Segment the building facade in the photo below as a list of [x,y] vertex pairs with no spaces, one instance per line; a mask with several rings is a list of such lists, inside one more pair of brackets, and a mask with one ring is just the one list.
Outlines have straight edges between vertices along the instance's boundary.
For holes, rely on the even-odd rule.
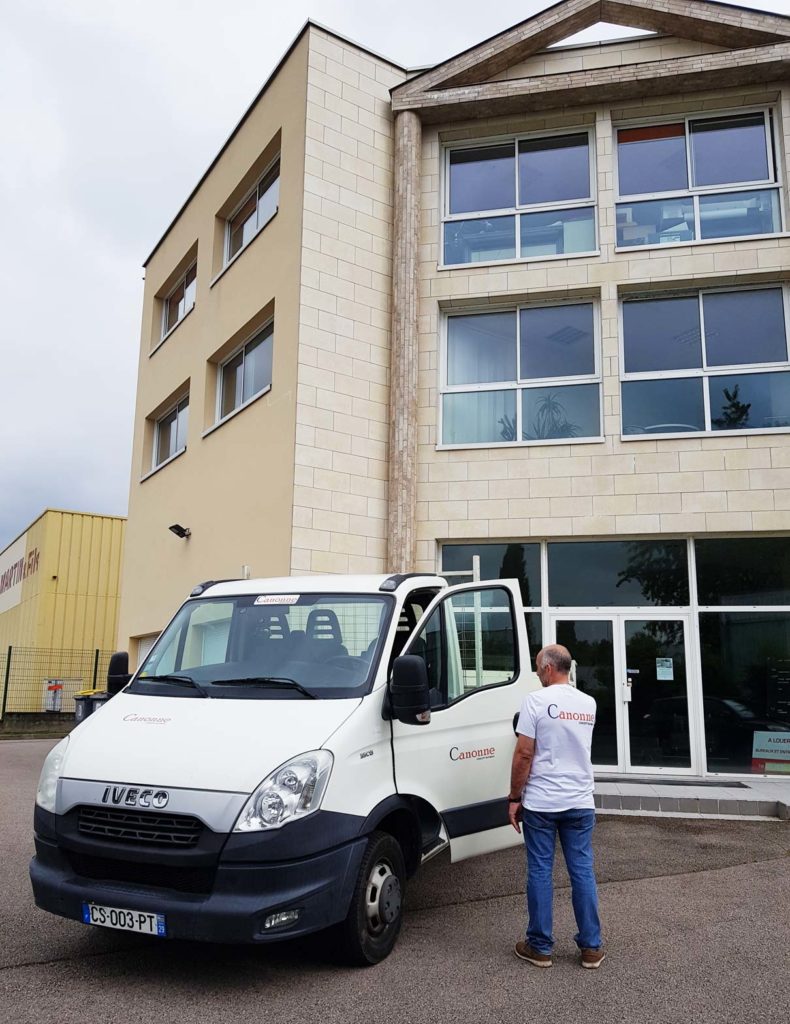
[[126,519],[119,517],[47,509],[0,553],[0,687],[2,714],[46,711],[48,679],[63,680],[63,689],[49,696],[58,703],[58,710],[74,712],[70,694],[92,684],[97,651],[107,655],[115,646],[118,627],[121,562]]
[[[675,0],[568,0],[430,70],[413,74],[313,24],[306,27],[148,260],[120,637],[136,655],[155,637],[180,599],[201,579],[246,575],[422,570],[520,578],[533,645],[555,640],[568,644],[577,661],[577,682],[599,700],[595,760],[601,772],[680,775],[786,770],[771,735],[790,730],[790,387],[786,165],[790,151],[790,20],[729,5]],[[561,40],[601,20],[652,32],[612,43],[564,47]]]

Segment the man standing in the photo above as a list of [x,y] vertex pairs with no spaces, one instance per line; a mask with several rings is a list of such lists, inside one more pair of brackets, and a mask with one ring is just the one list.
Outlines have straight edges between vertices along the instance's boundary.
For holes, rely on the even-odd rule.
[[508,819],[518,832],[523,820],[528,872],[527,888],[528,924],[525,941],[516,942],[515,955],[538,967],[550,968],[552,947],[553,863],[557,833],[559,837],[572,888],[572,902],[578,930],[575,940],[581,952],[581,967],[597,969],[604,959],[601,935],[591,839],[595,820],[591,745],[596,709],[595,700],[570,684],[571,656],[565,647],[550,644],[537,653],[536,670],[543,689],[528,694],[522,705],[516,729],[518,738],[512,764]]

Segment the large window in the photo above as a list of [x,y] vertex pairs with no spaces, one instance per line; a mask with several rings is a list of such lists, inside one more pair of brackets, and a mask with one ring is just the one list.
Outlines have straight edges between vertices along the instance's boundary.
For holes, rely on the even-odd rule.
[[266,172],[227,223],[226,246],[226,264],[249,243],[277,212],[279,201],[280,162],[279,156]]
[[773,116],[768,110],[709,117],[690,117],[668,123],[624,127],[617,130],[617,159],[618,197],[616,217],[618,247],[649,246],[772,234],[782,230],[779,187],[780,179],[773,146]]
[[482,262],[509,261],[596,252],[597,246],[590,136],[587,130],[540,137],[519,138],[488,145],[447,150],[442,262],[446,266]]
[[172,330],[194,306],[196,293],[196,264],[192,264],[173,290],[163,302],[163,313],[161,334],[162,338]]
[[189,400],[187,396],[180,401],[156,422],[153,450],[152,468],[155,468],[172,458],[186,448]]
[[446,323],[446,347],[441,395],[442,445],[485,445],[597,438],[601,436],[600,383],[596,311],[592,302],[559,305],[529,306],[507,311],[449,316]]
[[752,430],[761,431],[790,428],[790,382],[785,291],[780,287],[751,289],[704,291],[690,295],[628,300],[622,304],[623,363],[622,368],[622,431],[624,436]]
[[237,409],[271,387],[272,379],[273,333],[273,321],[255,335],[221,366],[219,376],[218,419],[223,419]]

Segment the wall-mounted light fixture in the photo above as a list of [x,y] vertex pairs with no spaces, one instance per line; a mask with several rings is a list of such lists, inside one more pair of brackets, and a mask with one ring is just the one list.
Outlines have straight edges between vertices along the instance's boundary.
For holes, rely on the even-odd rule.
[[177,523],[169,526],[169,530],[181,539],[187,539],[191,534],[191,530]]

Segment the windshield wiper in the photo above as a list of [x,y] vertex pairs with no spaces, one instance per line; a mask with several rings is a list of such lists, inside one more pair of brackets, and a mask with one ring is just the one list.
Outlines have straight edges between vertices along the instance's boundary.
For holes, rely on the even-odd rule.
[[245,685],[265,687],[294,689],[310,699],[317,699],[316,695],[294,680],[288,677],[263,676],[259,677],[243,677],[217,680],[213,680],[213,686],[232,685]]
[[141,676],[135,681],[152,682],[170,682],[184,686],[190,686],[198,690],[202,697],[208,697],[209,695],[205,688],[190,676],[171,674],[164,674],[160,675]]

